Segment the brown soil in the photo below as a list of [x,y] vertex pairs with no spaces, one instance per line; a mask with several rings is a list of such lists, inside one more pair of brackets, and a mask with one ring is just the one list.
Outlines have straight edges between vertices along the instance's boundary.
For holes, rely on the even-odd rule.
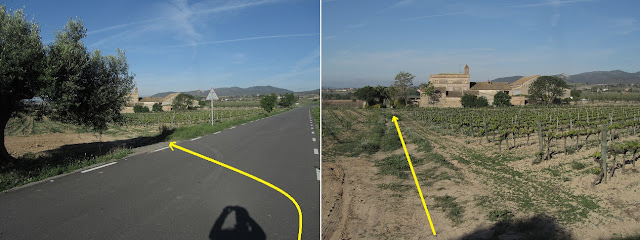
[[[53,133],[49,134],[45,134],[26,136],[5,136],[5,144],[8,151],[13,157],[19,157],[27,153],[32,153],[36,155],[40,154],[46,151],[56,149],[65,145],[86,143],[99,142],[99,136],[91,133]],[[102,140],[103,142],[126,139],[130,137],[124,136],[117,136],[103,135]]]
[[[524,137],[515,143],[521,147],[506,151],[504,142],[501,148],[518,159],[507,164],[511,169],[534,176],[536,180],[548,182],[556,189],[576,196],[583,195],[595,198],[598,208],[589,212],[588,217],[575,223],[562,224],[537,218],[540,213],[532,210],[521,210],[517,201],[497,201],[481,200],[485,196],[491,197],[498,193],[507,195],[514,190],[493,184],[492,172],[475,165],[458,162],[455,157],[476,154],[495,157],[498,153],[498,146],[483,139],[458,135],[442,135],[424,126],[418,122],[406,120],[399,122],[404,136],[412,132],[417,133],[432,143],[433,151],[442,155],[456,167],[456,171],[446,168],[438,168],[437,173],[444,171],[460,175],[460,179],[440,180],[429,185],[421,182],[421,187],[437,236],[433,235],[412,178],[403,180],[378,174],[378,168],[374,166],[375,161],[392,155],[403,154],[402,149],[370,155],[362,154],[356,157],[330,156],[328,163],[323,156],[322,175],[322,229],[323,239],[456,239],[464,238],[475,239],[526,239],[529,233],[510,230],[502,232],[497,224],[487,218],[491,208],[508,209],[514,213],[514,220],[525,222],[543,236],[557,234],[554,238],[591,239],[607,239],[640,233],[640,169],[627,165],[624,175],[618,170],[610,182],[592,187],[591,183],[596,175],[581,172],[596,165],[589,156],[598,149],[591,145],[571,155],[557,154],[552,159],[532,165],[537,146],[537,137],[531,136],[528,146]],[[454,223],[443,209],[436,204],[435,196],[453,196],[465,210],[461,224]],[[413,187],[407,191],[395,191],[379,188],[379,184],[399,183]],[[533,209],[544,206],[547,214],[552,216],[562,210],[543,202],[533,200]],[[323,150],[340,145],[333,138],[323,137]],[[353,127],[353,131],[340,133],[346,135],[359,131],[366,131],[368,126],[361,124]],[[573,161],[586,164],[587,168],[575,171],[569,164]],[[417,173],[436,166],[429,162],[415,167]],[[408,141],[408,150],[411,155],[421,156],[415,145]],[[348,110],[351,115],[362,119],[372,116],[368,115],[359,116],[352,113],[366,113],[367,110]],[[549,169],[558,169],[561,177],[552,177]],[[336,110],[338,116],[343,117],[346,110]],[[627,136],[621,140],[634,139],[639,137]],[[532,196],[536,196],[535,189],[531,189]],[[562,144],[554,150],[561,151]]]

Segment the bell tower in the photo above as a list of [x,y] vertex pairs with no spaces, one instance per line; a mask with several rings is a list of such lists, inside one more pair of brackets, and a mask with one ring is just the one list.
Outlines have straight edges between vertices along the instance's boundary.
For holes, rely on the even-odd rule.
[[464,74],[469,75],[469,68],[467,64],[464,69],[465,70]]

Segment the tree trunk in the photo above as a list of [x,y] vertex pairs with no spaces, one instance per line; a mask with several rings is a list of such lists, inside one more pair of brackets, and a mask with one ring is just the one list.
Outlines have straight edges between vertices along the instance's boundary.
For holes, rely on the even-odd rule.
[[5,129],[6,125],[8,122],[9,118],[9,114],[7,113],[2,113],[0,117],[0,165],[5,165],[14,160],[14,159],[8,152],[5,146]]

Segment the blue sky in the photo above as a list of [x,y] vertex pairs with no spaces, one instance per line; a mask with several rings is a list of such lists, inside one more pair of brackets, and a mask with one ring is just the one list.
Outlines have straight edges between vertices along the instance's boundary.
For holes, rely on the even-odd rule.
[[244,87],[270,85],[296,91],[318,89],[320,85],[320,2],[316,0],[218,0],[188,1],[184,0],[144,1],[115,0],[111,1],[0,1],[0,3],[12,9],[24,8],[29,18],[39,23],[44,42],[54,41],[55,31],[63,28],[70,17],[81,19],[89,32],[83,42],[90,49],[99,49],[104,53],[114,54],[116,48],[124,49],[141,95],[145,96],[166,91],[185,91],[215,87]]
[[427,82],[429,74],[446,73],[456,73],[468,63],[472,81],[485,81],[497,78],[518,75],[547,75],[563,73],[574,74],[591,71],[623,70],[629,72],[640,72],[640,1],[604,0],[512,0],[490,1],[410,0],[378,0],[366,1],[340,0],[322,0],[322,87],[358,87],[366,85],[390,85],[398,72],[405,71],[415,74],[414,85]]

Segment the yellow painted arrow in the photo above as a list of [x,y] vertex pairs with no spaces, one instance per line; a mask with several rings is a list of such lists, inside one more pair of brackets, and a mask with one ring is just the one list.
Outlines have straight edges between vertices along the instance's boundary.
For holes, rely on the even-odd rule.
[[392,120],[395,124],[403,148],[409,165],[411,170],[412,175],[414,179],[416,186],[422,202],[422,204],[425,210],[426,216],[428,217],[429,223],[433,233],[433,235],[436,235],[436,232],[429,214],[420,186],[418,181],[409,155],[404,141],[397,121],[399,119],[395,116],[393,116]]
[[226,168],[234,171],[252,179],[270,187],[276,190],[285,196],[293,202],[297,209],[299,216],[299,225],[298,240],[302,239],[301,238],[302,228],[302,215],[301,210],[296,200],[283,190],[268,182],[252,175],[243,171],[226,164],[197,153],[183,147],[177,145],[176,142],[170,142],[169,146],[173,152],[174,151],[174,147],[178,149],[206,160],[214,163]]

